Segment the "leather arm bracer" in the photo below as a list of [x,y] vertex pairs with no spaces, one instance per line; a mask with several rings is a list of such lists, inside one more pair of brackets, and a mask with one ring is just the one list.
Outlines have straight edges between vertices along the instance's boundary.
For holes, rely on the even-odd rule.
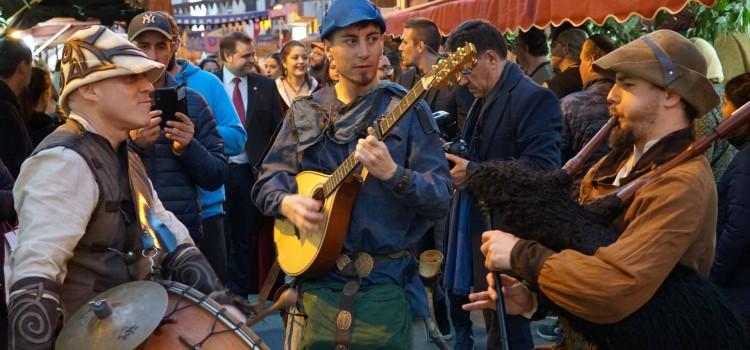
[[30,349],[35,350],[52,349],[57,334],[62,327],[64,314],[60,296],[60,285],[53,281],[39,277],[28,277],[15,282],[10,289],[10,294],[8,311],[9,333],[8,345],[11,350]]
[[177,247],[174,252],[168,254],[162,264],[162,268],[165,278],[182,283],[194,288],[207,295],[222,288],[221,284],[216,274],[207,260],[199,250],[198,248],[191,244],[182,244]]

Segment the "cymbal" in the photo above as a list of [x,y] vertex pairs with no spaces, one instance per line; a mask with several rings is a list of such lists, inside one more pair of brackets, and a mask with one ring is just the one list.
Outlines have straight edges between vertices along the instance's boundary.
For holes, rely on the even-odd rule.
[[167,292],[162,286],[155,282],[149,281],[134,281],[110,289],[98,295],[91,301],[80,308],[69,318],[57,339],[55,348],[59,350],[99,349],[116,350],[132,350],[148,338],[159,325],[165,314],[168,302]]

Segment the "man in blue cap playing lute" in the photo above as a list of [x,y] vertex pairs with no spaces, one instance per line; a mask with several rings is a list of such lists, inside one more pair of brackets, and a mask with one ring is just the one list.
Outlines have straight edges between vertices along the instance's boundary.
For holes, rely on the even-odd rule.
[[[431,221],[447,215],[451,186],[449,171],[429,108],[423,101],[408,112],[384,142],[368,134],[368,128],[377,117],[392,109],[405,95],[404,89],[394,83],[376,80],[377,67],[382,54],[385,23],[377,7],[364,0],[336,0],[331,5],[319,31],[327,55],[335,61],[340,78],[333,89],[323,89],[294,101],[265,160],[253,193],[256,204],[265,214],[289,219],[303,235],[318,231],[324,225],[320,202],[298,193],[294,175],[306,169],[331,174],[352,152],[369,174],[361,186],[354,201],[343,251],[335,267],[321,278],[297,278],[294,283],[302,295],[296,306],[304,321],[287,327],[287,347],[298,349],[346,349],[350,348],[427,349],[428,336],[424,320],[429,316],[427,298],[417,272],[416,259],[407,251],[428,229]],[[346,260],[358,267],[355,275],[339,270]]]

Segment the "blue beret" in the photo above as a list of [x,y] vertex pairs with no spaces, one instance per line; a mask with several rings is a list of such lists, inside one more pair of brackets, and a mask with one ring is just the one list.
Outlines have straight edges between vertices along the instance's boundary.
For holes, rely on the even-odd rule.
[[325,39],[336,30],[343,28],[362,21],[371,21],[377,24],[381,28],[381,33],[385,31],[386,26],[385,21],[380,12],[379,8],[377,7],[368,0],[334,0],[330,6],[324,18],[320,27],[320,38]]

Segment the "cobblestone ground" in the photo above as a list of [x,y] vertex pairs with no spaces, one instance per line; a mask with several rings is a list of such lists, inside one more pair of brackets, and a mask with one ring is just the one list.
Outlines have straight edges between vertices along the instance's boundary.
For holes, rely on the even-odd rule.
[[[267,317],[264,321],[253,326],[253,331],[273,350],[279,350],[283,349],[283,327],[281,319],[277,314]],[[484,329],[482,317],[481,313],[477,312],[472,312],[472,319],[474,322],[473,332],[475,336],[475,349],[480,350],[486,349],[486,335]],[[532,334],[534,337],[534,342],[536,346],[551,345],[549,342],[539,337],[536,332],[536,328],[542,324],[548,324],[552,322],[548,320],[540,320],[542,321],[532,322]],[[251,302],[257,296],[250,296]],[[449,345],[454,345],[449,340]],[[438,349],[434,345],[432,349]],[[270,306],[269,302],[266,306]]]

